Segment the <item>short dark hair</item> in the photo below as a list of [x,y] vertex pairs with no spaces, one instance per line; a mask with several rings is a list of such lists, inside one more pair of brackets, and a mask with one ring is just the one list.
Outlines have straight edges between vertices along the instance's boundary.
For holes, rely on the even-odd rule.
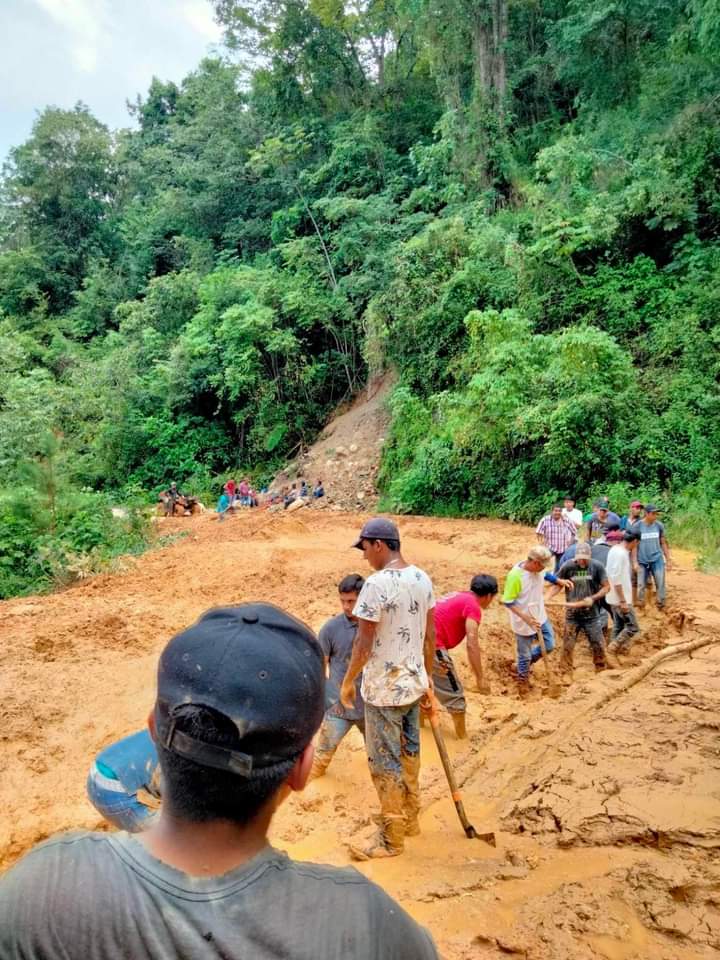
[[498,586],[497,579],[493,576],[489,574],[478,574],[473,577],[470,584],[470,590],[478,596],[496,595],[498,592]]
[[640,536],[636,533],[630,530],[625,530],[624,532],[623,539],[628,542],[632,542],[640,540]]
[[558,509],[562,510],[563,508],[562,504],[557,502],[553,503],[551,510],[552,509]]
[[338,593],[360,593],[365,581],[361,575],[355,573],[345,576],[338,585]]
[[[163,800],[174,815],[186,821],[198,823],[225,820],[244,825],[252,820],[288,777],[298,757],[281,761],[271,767],[256,771],[249,777],[201,765],[165,748],[159,742],[156,746],[163,777]],[[246,744],[241,746],[237,727],[228,717],[212,708],[190,704],[179,708],[174,715],[176,729],[204,742],[233,749],[247,750]]]
[[368,540],[371,543],[378,542],[386,544],[389,550],[393,552],[398,552],[400,549],[400,540],[393,539],[375,538],[363,538]]

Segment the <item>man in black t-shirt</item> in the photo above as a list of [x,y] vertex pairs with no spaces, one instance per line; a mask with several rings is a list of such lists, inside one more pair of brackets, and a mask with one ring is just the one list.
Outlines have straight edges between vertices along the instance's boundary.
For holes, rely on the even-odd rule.
[[[574,559],[562,565],[557,573],[558,579],[572,581],[572,589],[566,591],[566,620],[560,669],[571,677],[573,668],[573,654],[578,635],[582,631],[587,638],[591,648],[595,670],[601,670],[606,668],[600,601],[609,592],[610,586],[604,566],[592,558],[592,550],[588,543],[578,543]],[[558,593],[562,587],[558,584],[551,589],[549,598]]]

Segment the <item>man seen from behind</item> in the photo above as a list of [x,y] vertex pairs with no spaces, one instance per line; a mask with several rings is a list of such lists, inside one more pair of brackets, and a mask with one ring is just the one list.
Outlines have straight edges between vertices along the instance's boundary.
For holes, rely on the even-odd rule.
[[631,570],[633,554],[637,547],[638,537],[634,531],[626,530],[621,541],[610,548],[607,561],[607,575],[611,588],[606,598],[611,610],[613,621],[612,637],[608,646],[608,653],[614,655],[628,652],[633,639],[640,630],[633,606],[633,600]]
[[428,935],[386,894],[355,871],[294,861],[268,844],[267,831],[276,808],[290,791],[304,788],[313,759],[312,739],[323,718],[324,669],[321,650],[313,633],[301,622],[270,604],[254,603],[208,611],[196,624],[173,638],[160,656],[157,697],[150,724],[162,772],[163,804],[157,824],[140,834],[79,832],[60,835],[34,849],[0,879],[0,956],[5,960],[106,960],[120,957],[135,960],[283,960],[287,958],[432,960],[438,956]]

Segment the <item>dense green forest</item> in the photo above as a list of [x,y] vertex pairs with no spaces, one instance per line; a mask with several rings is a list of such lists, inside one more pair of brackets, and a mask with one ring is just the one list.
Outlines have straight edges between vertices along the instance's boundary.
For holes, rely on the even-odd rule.
[[28,140],[11,151],[0,186],[0,597],[38,587],[143,544],[142,520],[118,524],[109,514],[110,502],[146,502],[172,479],[197,490],[217,489],[217,478],[243,468],[263,476],[314,436],[335,407],[385,366],[397,369],[391,431],[380,474],[385,506],[401,511],[536,518],[556,495],[570,489],[583,501],[602,490],[621,509],[633,493],[662,499],[676,536],[717,562],[720,505],[720,0],[252,0],[214,0],[215,14],[225,30],[225,54],[205,61],[179,84],[157,80],[129,108],[135,128],[111,132],[80,103],[73,110],[43,109]]

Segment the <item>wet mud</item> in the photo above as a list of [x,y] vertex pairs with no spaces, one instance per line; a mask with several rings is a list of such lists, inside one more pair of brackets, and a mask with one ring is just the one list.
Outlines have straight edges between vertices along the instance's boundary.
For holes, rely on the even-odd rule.
[[[497,846],[464,837],[428,727],[422,730],[420,836],[408,838],[404,856],[358,864],[358,868],[389,891],[432,932],[447,960],[511,957],[562,960],[708,960],[720,951],[720,643],[720,578],[695,573],[690,557],[676,550],[666,613],[649,606],[640,616],[642,634],[620,666],[596,674],[588,644],[582,635],[576,646],[574,679],[557,700],[547,698],[541,669],[535,667],[529,698],[519,701],[513,676],[514,648],[504,611],[495,603],[486,614],[480,633],[492,694],[474,693],[463,647],[453,653],[468,699],[468,740],[456,741],[449,716],[443,716],[443,732],[470,820],[479,832],[494,832]],[[247,511],[221,525],[210,516],[163,521],[163,532],[187,533],[183,540],[128,563],[123,573],[99,576],[53,596],[24,598],[0,604],[0,804],[0,864],[5,868],[34,843],[59,830],[76,827],[107,829],[85,798],[84,781],[93,757],[104,745],[143,726],[153,700],[156,659],[167,638],[212,606],[256,599],[278,603],[316,628],[336,612],[336,582],[351,571],[365,574],[361,555],[349,547],[363,517],[326,511],[303,511],[303,518]],[[274,823],[272,841],[295,857],[344,865],[350,863],[348,847],[372,834],[377,803],[359,733],[354,729],[341,745],[326,775],[283,804]],[[508,523],[399,518],[405,555],[432,575],[437,593],[466,588],[473,573],[488,572],[501,578],[535,540],[530,530]],[[551,609],[557,637],[562,637],[562,611]]]

